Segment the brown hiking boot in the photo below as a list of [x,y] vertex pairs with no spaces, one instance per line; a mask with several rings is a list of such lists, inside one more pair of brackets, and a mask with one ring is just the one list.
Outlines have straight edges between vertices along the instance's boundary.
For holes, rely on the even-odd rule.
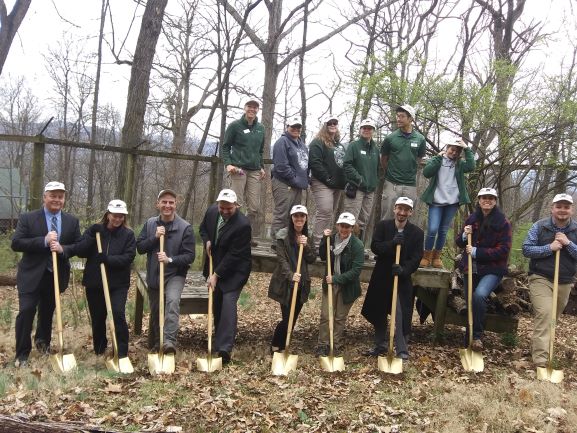
[[433,250],[432,253],[432,259],[431,266],[435,268],[442,269],[443,269],[443,264],[440,258],[441,254],[441,251],[439,250]]
[[427,267],[431,266],[431,262],[432,252],[431,250],[425,250],[423,254],[423,256],[420,262],[419,268],[420,267]]

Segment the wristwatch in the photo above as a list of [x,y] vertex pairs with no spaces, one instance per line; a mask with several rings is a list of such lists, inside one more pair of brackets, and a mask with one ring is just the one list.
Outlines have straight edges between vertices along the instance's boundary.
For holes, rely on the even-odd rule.
[[173,262],[173,259],[170,257],[168,257],[168,262],[169,264]]

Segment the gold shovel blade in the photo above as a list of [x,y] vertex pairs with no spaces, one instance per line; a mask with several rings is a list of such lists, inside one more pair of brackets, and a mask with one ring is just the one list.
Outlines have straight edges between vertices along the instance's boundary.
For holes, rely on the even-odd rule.
[[170,374],[174,373],[175,369],[175,358],[173,354],[162,354],[162,355],[154,353],[155,354],[148,354],[148,362],[149,370],[152,375],[159,374]]
[[50,356],[51,365],[56,372],[68,373],[76,369],[77,365],[76,360],[74,354],[68,354],[64,355],[57,353],[59,354],[54,354]]
[[275,352],[273,356],[271,370],[273,375],[278,375],[276,376],[284,375],[288,375],[288,372],[296,370],[297,365],[298,355],[285,355],[284,352]]
[[462,365],[465,371],[480,372],[484,372],[484,363],[482,353],[473,351],[471,348],[466,348],[464,349],[459,349],[459,352]]
[[562,382],[564,378],[564,374],[562,370],[556,370],[552,368],[544,367],[538,367],[536,371],[537,379],[541,380],[545,380],[556,384]]
[[378,369],[386,373],[394,374],[398,374],[402,373],[403,369],[403,363],[401,358],[398,358],[391,355],[385,356],[378,356]]
[[324,371],[331,372],[345,371],[345,366],[343,357],[325,356],[320,356],[319,360],[321,367]]
[[118,359],[114,357],[110,357],[105,360],[105,364],[108,371],[110,371],[120,373],[120,369],[118,363]]
[[125,358],[120,358],[117,360],[119,372],[125,374],[132,374],[134,371],[133,365],[128,357],[123,357]]
[[200,371],[210,373],[222,369],[222,357],[214,357],[212,358],[197,358],[196,363],[197,369]]

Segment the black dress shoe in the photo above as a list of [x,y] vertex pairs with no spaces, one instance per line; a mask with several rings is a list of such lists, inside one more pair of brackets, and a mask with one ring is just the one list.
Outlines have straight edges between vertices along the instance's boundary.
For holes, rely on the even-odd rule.
[[378,347],[374,347],[364,352],[363,353],[364,356],[368,356],[377,357],[382,355],[386,353],[386,350],[383,348]]
[[173,344],[169,343],[164,343],[163,346],[163,353],[166,354],[172,354],[172,355],[176,354],[176,349]]
[[229,364],[231,361],[231,356],[229,352],[223,351],[219,351],[218,354],[218,356],[222,358],[222,361],[223,365]]

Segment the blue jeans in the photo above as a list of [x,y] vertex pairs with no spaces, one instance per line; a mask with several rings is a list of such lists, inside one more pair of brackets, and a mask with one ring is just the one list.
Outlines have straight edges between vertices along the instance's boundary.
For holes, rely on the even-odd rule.
[[445,245],[447,233],[450,225],[458,209],[459,204],[454,204],[452,205],[429,205],[428,218],[428,231],[425,242],[425,250],[442,250],[443,246]]
[[[502,277],[494,274],[489,274],[479,278],[475,273],[473,279],[473,339],[480,339],[484,330],[484,325],[486,313],[487,299],[502,279]],[[466,301],[468,298],[468,283],[467,278],[465,275],[464,288]],[[469,330],[467,325],[467,327],[467,337]]]

